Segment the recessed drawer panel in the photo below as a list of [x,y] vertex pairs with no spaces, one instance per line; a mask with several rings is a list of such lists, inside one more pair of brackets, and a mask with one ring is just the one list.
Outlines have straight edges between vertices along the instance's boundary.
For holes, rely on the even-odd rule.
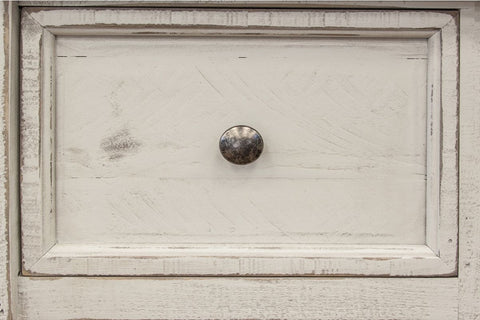
[[[356,243],[423,244],[425,240],[426,98],[427,40],[422,40],[230,38],[151,38],[58,37],[56,51],[57,142],[56,159],[58,230],[58,243],[116,243],[124,241],[128,243]],[[239,166],[226,162],[219,153],[218,140],[225,129],[235,124],[248,124],[260,131],[266,147],[260,158],[250,165]]]

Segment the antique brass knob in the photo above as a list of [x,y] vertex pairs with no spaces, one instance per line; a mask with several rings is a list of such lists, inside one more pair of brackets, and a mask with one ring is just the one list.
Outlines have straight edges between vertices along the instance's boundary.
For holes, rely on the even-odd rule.
[[239,165],[244,165],[252,162],[259,158],[263,150],[263,145],[264,145],[262,137],[259,132],[249,126],[241,125],[237,125],[226,130],[220,138],[219,145],[220,151],[223,157],[230,162]]

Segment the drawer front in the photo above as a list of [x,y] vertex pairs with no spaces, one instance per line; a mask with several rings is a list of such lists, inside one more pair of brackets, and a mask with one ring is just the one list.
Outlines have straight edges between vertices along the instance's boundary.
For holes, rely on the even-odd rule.
[[[123,10],[84,9],[80,10],[24,10],[22,20],[22,252],[26,274],[97,275],[324,275],[441,276],[456,274],[457,236],[457,24],[450,13],[397,11],[271,10]],[[228,162],[219,151],[219,139],[224,131],[235,125],[249,125],[263,137],[263,151],[256,161],[242,166]]]

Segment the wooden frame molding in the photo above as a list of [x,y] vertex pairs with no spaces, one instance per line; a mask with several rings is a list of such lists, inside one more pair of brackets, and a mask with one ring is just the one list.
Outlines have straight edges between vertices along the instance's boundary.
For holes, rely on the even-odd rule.
[[[458,111],[458,28],[456,12],[384,11],[286,10],[207,10],[157,9],[153,11],[140,9],[42,9],[34,8],[22,10],[22,33],[21,176],[22,257],[24,275],[127,275],[131,276],[188,275],[218,275],[241,276],[252,275],[345,276],[454,276],[457,271],[458,169],[457,161]],[[268,249],[263,246],[175,246],[170,245],[122,247],[110,246],[57,244],[55,232],[55,78],[55,37],[63,35],[109,35],[114,35],[215,36],[219,35],[240,36],[278,36],[326,37],[339,36],[407,38],[425,39],[428,43],[428,87],[427,182],[426,245],[316,245],[276,246]]]

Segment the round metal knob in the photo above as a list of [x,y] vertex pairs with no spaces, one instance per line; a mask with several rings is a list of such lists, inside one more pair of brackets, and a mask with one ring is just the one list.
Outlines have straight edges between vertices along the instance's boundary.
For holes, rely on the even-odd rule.
[[264,143],[260,134],[254,129],[248,126],[243,125],[239,125],[230,128],[224,132],[220,138],[219,145],[220,151],[223,157],[228,161],[235,164],[240,165],[248,164],[258,159],[262,152]]

